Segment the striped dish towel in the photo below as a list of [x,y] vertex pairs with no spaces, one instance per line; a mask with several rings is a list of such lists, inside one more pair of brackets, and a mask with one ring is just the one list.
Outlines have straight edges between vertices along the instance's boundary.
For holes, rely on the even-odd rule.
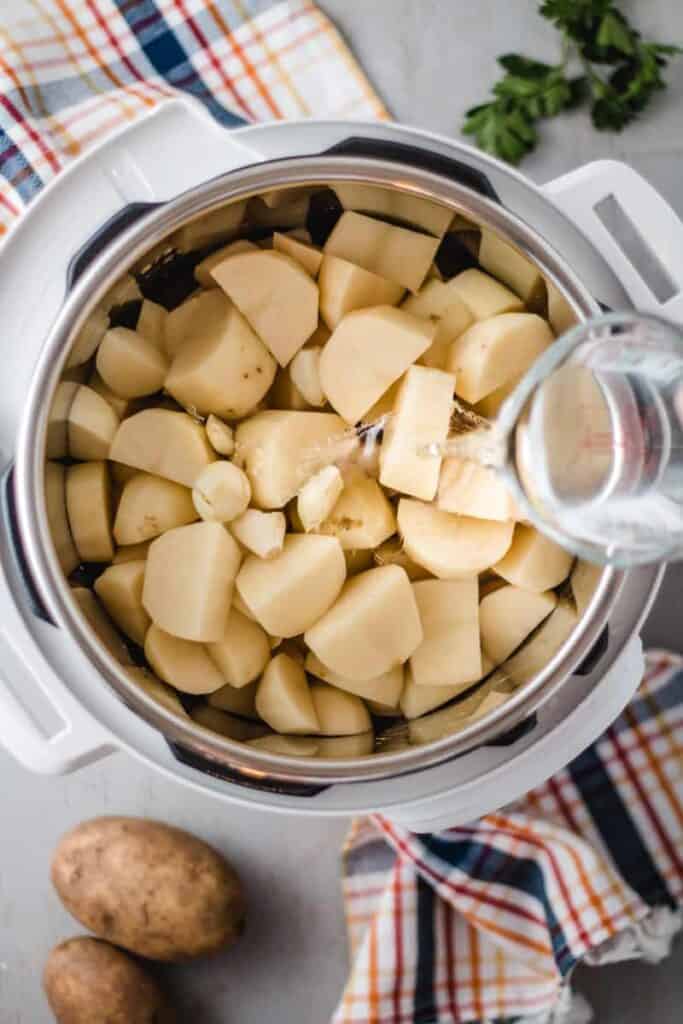
[[580,961],[595,964],[637,958],[655,962],[667,954],[672,937],[680,929],[683,898],[683,658],[658,651],[648,654],[646,675],[634,700],[605,734],[561,772],[520,801],[471,825],[431,835],[410,834],[379,815],[356,823],[344,853],[344,896],[353,970],[332,1024],[459,1024],[463,1022],[516,1021],[531,1024],[587,1021],[591,1014],[570,989],[571,972]]
[[25,204],[74,157],[96,145],[112,131],[143,116],[179,92],[200,100],[217,120],[229,127],[248,121],[313,117],[352,119],[384,118],[388,115],[336,29],[313,3],[299,0],[92,0],[0,0],[0,235],[4,233]]

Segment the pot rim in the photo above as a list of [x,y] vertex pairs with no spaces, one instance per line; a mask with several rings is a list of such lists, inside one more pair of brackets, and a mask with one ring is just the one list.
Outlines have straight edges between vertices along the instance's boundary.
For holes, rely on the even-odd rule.
[[273,160],[226,173],[169,201],[144,216],[99,253],[66,298],[37,361],[18,436],[15,472],[17,516],[28,565],[41,595],[56,623],[75,639],[114,694],[168,740],[201,759],[253,782],[275,779],[288,783],[329,784],[374,781],[432,767],[473,749],[518,724],[551,698],[590,652],[631,572],[605,569],[589,605],[570,636],[533,680],[522,685],[503,705],[455,735],[393,753],[338,760],[317,760],[274,755],[205,731],[189,719],[187,724],[150,698],[126,676],[125,669],[105,649],[78,610],[58,562],[47,521],[44,486],[45,441],[48,410],[72,340],[85,318],[113,283],[153,247],[190,219],[229,203],[283,187],[326,185],[331,181],[345,181],[393,188],[449,207],[492,229],[527,255],[559,289],[581,321],[599,310],[598,304],[556,251],[517,215],[476,192],[440,174],[373,157],[323,155]]

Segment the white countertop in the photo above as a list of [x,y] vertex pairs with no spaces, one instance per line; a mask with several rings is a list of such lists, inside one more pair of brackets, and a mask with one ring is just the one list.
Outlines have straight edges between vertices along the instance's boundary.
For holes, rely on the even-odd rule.
[[[193,831],[226,853],[245,879],[251,908],[247,933],[234,950],[212,961],[162,972],[187,1016],[192,1012],[198,1024],[325,1024],[346,978],[346,950],[338,874],[339,851],[348,822],[289,819],[240,808],[229,809],[167,780],[121,753],[67,778],[33,778],[0,751],[0,1024],[47,1024],[51,1019],[40,989],[40,971],[51,945],[81,930],[62,908],[47,882],[51,852],[62,833],[85,818],[105,814],[150,816]],[[320,6],[336,19],[398,120],[457,135],[464,108],[484,100],[495,73],[494,56],[514,49],[552,58],[553,33],[530,13],[534,5],[525,0],[477,0],[476,4],[446,0],[320,0]],[[648,177],[682,215],[681,159],[683,154],[683,59],[671,74],[671,86],[648,118],[621,136],[597,135],[583,114],[543,127],[544,145],[523,167],[538,182],[602,155],[625,160]],[[677,967],[654,968],[610,968],[581,981],[606,1023],[673,1024],[682,995],[680,947]],[[680,599],[683,571],[671,571],[646,631],[648,642],[680,648]],[[638,7],[639,24],[666,42],[683,39],[683,9],[677,0],[654,0]]]

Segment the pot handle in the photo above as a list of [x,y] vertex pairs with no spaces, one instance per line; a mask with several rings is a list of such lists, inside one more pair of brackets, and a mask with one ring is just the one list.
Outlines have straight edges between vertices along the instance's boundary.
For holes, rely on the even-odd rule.
[[[683,323],[683,222],[667,202],[647,180],[626,164],[617,161],[601,160],[586,165],[546,184],[543,189],[547,197],[575,224],[587,235],[620,279],[638,311],[658,314]],[[668,279],[658,295],[637,269],[624,247],[610,230],[598,210],[604,200],[616,205],[613,213],[623,224],[642,260],[660,265],[659,278]]]

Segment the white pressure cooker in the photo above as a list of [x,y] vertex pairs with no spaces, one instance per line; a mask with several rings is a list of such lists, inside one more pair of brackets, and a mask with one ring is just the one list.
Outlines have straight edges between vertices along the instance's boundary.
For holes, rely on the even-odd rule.
[[516,799],[570,761],[608,726],[632,696],[644,671],[639,631],[657,592],[663,569],[657,566],[595,572],[592,594],[568,634],[560,630],[545,662],[499,706],[459,731],[422,744],[387,744],[387,752],[342,761],[278,756],[210,733],[160,706],[134,685],[82,617],[58,563],[47,521],[43,478],[47,419],[52,397],[78,329],[115,280],[195,217],[231,202],[276,190],[341,182],[371,185],[446,206],[499,234],[536,265],[578,320],[604,309],[635,307],[683,322],[683,291],[661,305],[595,209],[610,196],[642,232],[676,288],[683,285],[683,224],[651,186],[627,166],[607,160],[591,164],[542,187],[478,151],[438,135],[389,124],[338,122],[273,123],[225,131],[191,101],[175,99],[76,161],[40,194],[4,244],[0,282],[3,335],[3,382],[0,427],[0,741],[27,769],[42,773],[69,772],[121,748],[175,779],[217,798],[280,812],[330,816],[380,811],[412,829],[427,831],[469,820]]

